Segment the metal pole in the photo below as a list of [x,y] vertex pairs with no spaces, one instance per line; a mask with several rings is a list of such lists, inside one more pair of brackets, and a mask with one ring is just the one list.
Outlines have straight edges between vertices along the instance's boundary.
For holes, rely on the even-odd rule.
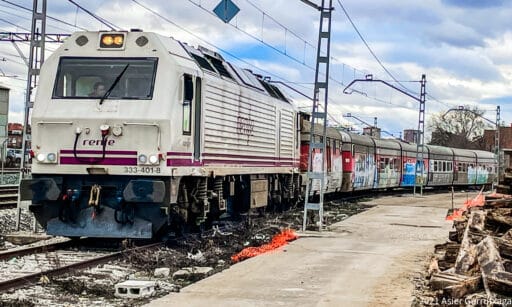
[[4,176],[4,167],[6,156],[5,148],[5,144],[8,140],[8,138],[7,138],[2,142],[1,151],[1,155],[2,159],[1,166],[1,179],[0,184],[2,184],[3,185],[5,181]]
[[[419,104],[419,108],[418,131],[416,160],[415,177],[414,184],[413,195],[416,196],[416,188],[418,184],[420,187],[420,196],[424,195],[423,194],[424,174],[425,167],[424,162],[424,131],[425,111],[426,89],[426,77],[424,73],[421,80],[421,84]],[[417,177],[419,173],[419,178]]]
[[[24,114],[24,123],[22,140],[22,153],[20,167],[20,182],[29,173],[26,171],[27,165],[26,153],[27,147],[27,143],[30,138],[28,128],[30,121],[30,111],[32,107],[32,91],[37,85],[37,80],[40,70],[45,58],[44,54],[45,48],[46,20],[46,16],[47,0],[33,0],[33,2],[30,48],[29,53],[29,63],[26,87]],[[19,231],[20,227],[21,211],[21,196],[20,185],[18,188],[17,214],[16,225],[16,231]]]
[[496,175],[496,186],[499,184],[500,180],[501,168],[501,164],[500,141],[500,106],[497,106],[496,111],[496,122],[495,143],[495,152],[497,164]]
[[[305,231],[307,222],[307,210],[317,210],[319,218],[319,231],[322,231],[323,221],[323,210],[325,175],[325,169],[324,162],[326,150],[326,139],[328,95],[329,72],[330,52],[331,25],[332,9],[332,0],[321,0],[321,7],[307,0],[301,0],[305,3],[320,10],[320,20],[315,75],[315,84],[311,117],[310,140],[309,146],[308,167],[306,182],[306,189],[302,230]],[[316,180],[320,180],[319,191],[319,202],[310,201],[309,192],[313,191]],[[313,168],[313,156],[315,153],[320,154],[320,170]],[[315,128],[321,128],[322,134],[315,136]],[[314,127],[317,125],[321,127]]]

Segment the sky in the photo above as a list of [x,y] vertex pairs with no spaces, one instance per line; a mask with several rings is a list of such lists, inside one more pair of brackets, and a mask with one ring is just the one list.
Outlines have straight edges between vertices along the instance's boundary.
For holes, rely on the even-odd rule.
[[[419,98],[421,75],[426,74],[426,122],[433,115],[461,105],[475,106],[485,111],[484,117],[495,122],[497,105],[501,107],[501,119],[507,127],[512,120],[512,31],[509,25],[512,18],[512,1],[498,0],[437,0],[421,1],[399,0],[333,0],[330,74],[328,111],[331,125],[341,124],[360,131],[365,125],[353,118],[343,117],[348,113],[372,125],[375,116],[381,129],[396,136],[404,129],[418,129],[418,104],[416,100],[380,82],[361,82],[354,85],[352,94],[344,94],[345,87],[355,78],[364,78],[368,74]],[[123,30],[136,28],[159,33],[196,46],[200,45],[218,52],[227,60],[241,67],[286,83],[308,96],[313,96],[314,71],[320,13],[299,0],[232,0],[241,10],[229,23],[225,23],[211,13],[220,0],[73,0],[78,4]],[[15,47],[9,42],[0,42],[0,85],[11,88],[9,122],[22,122],[27,69]],[[47,19],[47,33],[70,33],[84,29],[92,31],[108,30],[107,26],[101,23],[67,0],[48,1],[47,15],[65,22]],[[32,0],[0,0],[0,32],[30,32],[31,12],[14,6],[8,2],[32,9]],[[311,111],[311,101],[291,91],[286,91],[301,110]],[[344,7],[355,26],[373,52],[374,57],[351,24],[340,4]],[[54,43],[47,43],[46,57],[59,46]],[[18,47],[28,58],[28,44],[18,43]],[[310,0],[319,5],[321,0]]]

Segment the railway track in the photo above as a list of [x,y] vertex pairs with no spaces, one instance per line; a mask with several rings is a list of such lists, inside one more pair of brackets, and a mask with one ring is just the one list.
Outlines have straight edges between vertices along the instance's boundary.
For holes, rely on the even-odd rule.
[[79,243],[75,241],[66,241],[42,246],[0,253],[0,292],[13,289],[29,286],[41,280],[42,277],[49,278],[67,273],[76,270],[84,269],[90,267],[108,262],[129,254],[146,249],[157,247],[164,243],[153,243],[133,248],[117,251],[94,250],[92,251],[76,251],[68,248]]
[[18,185],[0,185],[0,209],[14,208],[17,204],[18,194]]

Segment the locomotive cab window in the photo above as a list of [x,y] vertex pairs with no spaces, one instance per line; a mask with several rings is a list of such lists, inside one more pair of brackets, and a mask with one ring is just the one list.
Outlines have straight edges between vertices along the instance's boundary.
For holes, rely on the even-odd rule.
[[191,108],[192,101],[194,94],[192,76],[187,74],[183,75],[183,96],[182,123],[183,135],[191,135],[191,115],[192,117]]
[[[107,58],[61,57],[54,86],[52,99],[82,99],[101,98],[110,88],[110,92],[105,99],[128,99],[147,100],[152,99],[158,58]],[[105,90],[101,92],[96,91],[101,84]]]

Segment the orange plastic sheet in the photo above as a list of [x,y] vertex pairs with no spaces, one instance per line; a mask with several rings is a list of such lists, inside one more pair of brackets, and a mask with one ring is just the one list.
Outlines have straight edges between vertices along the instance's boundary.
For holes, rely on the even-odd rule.
[[454,210],[452,214],[446,217],[446,220],[451,221],[456,220],[462,218],[463,213],[472,207],[483,206],[485,203],[485,195],[483,195],[483,188],[476,197],[472,199],[466,200],[461,208]]
[[297,236],[293,230],[289,229],[285,229],[280,233],[274,236],[271,242],[258,247],[248,247],[244,249],[240,252],[236,254],[231,257],[232,261],[236,263],[237,262],[259,255],[278,248],[282,246],[287,244],[287,242],[297,239]]

